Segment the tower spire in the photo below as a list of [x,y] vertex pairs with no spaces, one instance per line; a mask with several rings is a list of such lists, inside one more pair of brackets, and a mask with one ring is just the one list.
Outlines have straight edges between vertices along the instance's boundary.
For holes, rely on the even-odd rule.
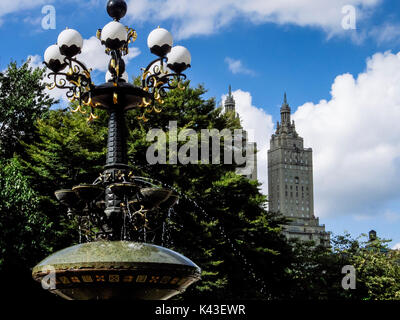
[[284,94],[284,100],[280,111],[281,115],[281,125],[282,127],[286,126],[290,126],[290,114],[291,112],[289,104],[288,106],[286,91]]
[[233,112],[235,115],[235,101],[233,97],[232,92],[231,85],[229,85],[229,92],[228,96],[225,101],[225,112]]

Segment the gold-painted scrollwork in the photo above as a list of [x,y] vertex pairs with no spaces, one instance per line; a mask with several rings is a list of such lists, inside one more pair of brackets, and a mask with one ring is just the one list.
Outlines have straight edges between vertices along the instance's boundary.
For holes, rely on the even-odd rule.
[[174,89],[177,88],[181,90],[185,90],[185,86],[182,84],[182,80],[186,79],[186,76],[182,74],[170,73],[166,67],[166,58],[159,58],[150,63],[147,68],[143,69],[141,80],[142,80],[142,87],[145,92],[149,93],[150,97],[142,99],[142,103],[138,106],[145,109],[145,110],[142,116],[137,118],[144,121],[147,120],[145,114],[154,112],[159,113],[163,110],[155,106],[156,102],[159,105],[163,105],[167,94],[166,90]]
[[56,83],[51,83],[53,84],[47,84],[46,87],[48,90],[52,90],[56,88]]
[[86,111],[82,110],[82,106],[80,105],[79,105],[75,108],[77,109],[71,109],[71,112],[76,113],[76,112],[80,112],[82,114],[86,114]]

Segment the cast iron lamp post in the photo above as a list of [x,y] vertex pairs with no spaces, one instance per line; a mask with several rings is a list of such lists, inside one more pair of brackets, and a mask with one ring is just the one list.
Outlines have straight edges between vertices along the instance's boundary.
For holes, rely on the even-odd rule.
[[[111,56],[105,84],[95,85],[92,81],[90,71],[76,56],[80,53],[83,45],[83,38],[76,30],[67,29],[60,33],[56,45],[49,46],[44,55],[44,63],[52,71],[47,76],[54,81],[50,88],[64,89],[71,102],[77,101],[78,105],[74,111],[89,115],[88,121],[95,120],[95,108],[108,110],[109,116],[106,164],[102,173],[92,184],[83,184],[54,192],[57,199],[68,208],[68,216],[77,219],[86,241],[53,254],[38,264],[33,270],[34,280],[50,279],[53,272],[55,282],[53,286],[49,285],[49,290],[67,299],[110,299],[115,298],[148,299],[166,299],[185,290],[188,286],[200,278],[200,268],[187,258],[169,249],[145,243],[148,226],[148,216],[161,208],[166,209],[174,205],[179,198],[170,190],[144,185],[142,180],[135,176],[128,164],[126,142],[125,112],[133,108],[142,108],[143,112],[139,119],[146,121],[146,113],[161,112],[155,105],[161,105],[169,89],[182,88],[182,80],[187,78],[182,72],[190,67],[191,59],[189,51],[181,46],[174,46],[171,34],[163,28],[157,28],[149,34],[147,42],[150,51],[158,57],[143,69],[141,88],[129,83],[123,58],[129,51],[128,45],[136,40],[136,31],[118,22],[127,13],[127,6],[124,0],[109,0],[107,6],[107,12],[114,20],[97,32],[97,37],[105,47],[105,52]],[[131,242],[136,239],[142,242]]]

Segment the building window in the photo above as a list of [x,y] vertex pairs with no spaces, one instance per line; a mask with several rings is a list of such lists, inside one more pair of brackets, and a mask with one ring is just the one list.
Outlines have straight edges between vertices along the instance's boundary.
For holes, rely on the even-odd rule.
[[299,184],[299,177],[295,177],[295,183],[298,184]]

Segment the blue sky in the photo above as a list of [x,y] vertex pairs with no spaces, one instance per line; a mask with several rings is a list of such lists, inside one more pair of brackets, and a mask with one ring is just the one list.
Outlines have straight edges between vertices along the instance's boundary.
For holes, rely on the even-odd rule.
[[[397,54],[400,50],[400,2],[393,0],[272,0],[268,1],[258,0],[200,0],[195,2],[187,0],[130,0],[128,15],[121,21],[138,31],[138,40],[134,43],[127,69],[130,76],[136,76],[153,58],[146,46],[147,36],[152,29],[161,26],[171,31],[177,44],[185,46],[192,52],[192,68],[187,73],[193,85],[202,84],[209,90],[205,97],[214,97],[221,102],[230,83],[246,130],[252,131],[260,149],[259,164],[260,181],[266,182],[266,154],[270,136],[279,117],[279,108],[286,90],[299,134],[305,138],[305,145],[314,148],[315,213],[328,230],[338,234],[347,229],[354,236],[375,229],[381,237],[393,239],[392,246],[400,243],[400,60]],[[105,9],[106,0],[77,1],[15,0],[0,3],[0,31],[2,43],[0,54],[0,70],[4,70],[11,59],[21,62],[32,56],[32,63],[38,66],[46,48],[55,43],[58,35],[66,27],[77,29],[86,40],[83,58],[94,70],[96,83],[103,81],[107,61],[101,56],[101,48],[94,38],[96,31],[110,21]],[[56,10],[56,30],[42,29],[42,7],[51,4]],[[347,4],[355,8],[356,30],[343,30],[342,21],[348,15],[342,11]]]

